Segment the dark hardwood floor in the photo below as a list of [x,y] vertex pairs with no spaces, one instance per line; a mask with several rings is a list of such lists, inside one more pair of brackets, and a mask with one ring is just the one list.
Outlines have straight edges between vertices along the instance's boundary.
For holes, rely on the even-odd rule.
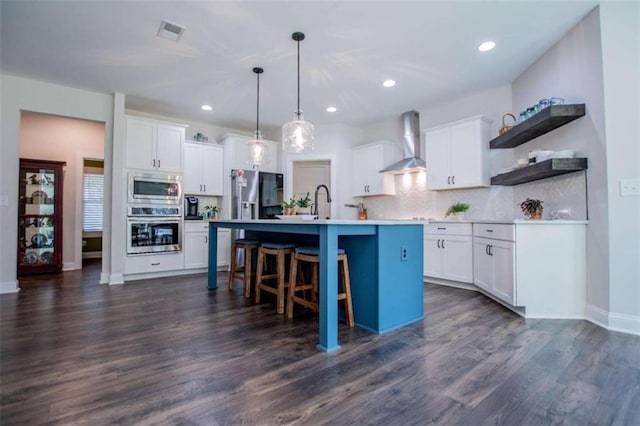
[[585,321],[553,320],[525,321],[479,293],[426,284],[424,298],[427,320],[381,336],[340,325],[341,350],[330,355],[316,351],[317,322],[314,314],[302,312],[289,321],[275,314],[274,305],[252,305],[244,300],[240,282],[232,293],[223,288],[207,292],[205,275],[137,281],[118,286],[98,285],[99,265],[55,276],[22,278],[20,293],[0,296],[1,322],[1,402],[0,421],[1,425],[80,424],[269,425],[273,424],[460,425],[500,424],[509,425],[640,425],[640,337],[610,332]]

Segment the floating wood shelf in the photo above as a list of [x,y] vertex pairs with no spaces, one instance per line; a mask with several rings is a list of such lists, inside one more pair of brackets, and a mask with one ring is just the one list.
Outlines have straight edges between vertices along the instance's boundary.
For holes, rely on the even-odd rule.
[[500,149],[513,148],[527,142],[551,131],[585,115],[585,104],[570,104],[568,105],[553,105],[544,109],[535,115],[523,122],[513,127],[512,129],[490,141],[490,149]]
[[563,159],[550,159],[519,169],[492,177],[491,182],[492,185],[503,185],[508,186],[521,184],[560,175],[580,171],[586,170],[588,165],[587,158],[567,158]]

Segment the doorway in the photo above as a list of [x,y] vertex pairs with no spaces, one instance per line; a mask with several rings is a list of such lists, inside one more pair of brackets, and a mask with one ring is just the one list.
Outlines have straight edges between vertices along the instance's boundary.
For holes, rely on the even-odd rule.
[[[308,192],[313,204],[316,189],[318,185],[323,184],[327,186],[331,192],[331,162],[328,160],[312,160],[308,161],[293,161],[292,194],[297,198],[304,197]],[[318,218],[325,218],[331,217],[331,207],[327,200],[328,194],[321,188],[318,199]]]

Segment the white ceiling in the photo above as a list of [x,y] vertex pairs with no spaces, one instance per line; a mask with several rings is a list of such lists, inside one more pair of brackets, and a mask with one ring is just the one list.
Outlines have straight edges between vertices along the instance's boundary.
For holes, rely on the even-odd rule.
[[[106,93],[126,93],[126,108],[251,131],[255,126],[256,78],[251,68],[261,65],[265,70],[261,77],[260,110],[261,128],[276,127],[291,119],[296,108],[296,45],[290,34],[301,30],[307,37],[301,44],[301,105],[306,119],[315,124],[338,123],[361,125],[398,115],[407,110],[424,108],[462,94],[511,82],[597,5],[597,1],[580,0],[564,1],[216,1],[1,1],[0,69],[5,73]],[[163,18],[188,28],[178,43],[156,36]],[[480,53],[476,47],[489,38],[498,44],[492,52]],[[398,82],[395,88],[385,90],[380,83],[390,77]],[[201,111],[201,104],[213,104],[212,112]],[[331,104],[339,109],[331,115],[324,110]]]

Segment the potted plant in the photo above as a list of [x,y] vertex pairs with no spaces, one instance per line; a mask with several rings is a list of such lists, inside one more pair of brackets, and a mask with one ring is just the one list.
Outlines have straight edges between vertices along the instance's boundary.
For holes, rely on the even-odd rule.
[[297,201],[293,195],[289,200],[289,201],[284,200],[283,202],[282,200],[281,206],[283,209],[283,214],[286,215],[291,215],[295,214],[295,208],[297,205]]
[[220,210],[218,206],[214,206],[208,205],[204,207],[204,214],[205,218],[213,219],[217,219],[218,213],[219,215]]
[[542,219],[543,207],[543,201],[540,200],[528,198],[520,204],[520,206],[525,216],[526,216],[530,219],[534,220],[538,220]]
[[463,220],[464,218],[464,213],[470,208],[470,204],[463,203],[459,202],[456,202],[450,206],[445,215],[446,218],[450,215],[455,215],[457,220]]
[[298,214],[310,214],[310,210],[309,208],[311,203],[309,202],[311,201],[309,192],[307,192],[305,196],[301,197],[297,200],[296,204],[299,209]]

